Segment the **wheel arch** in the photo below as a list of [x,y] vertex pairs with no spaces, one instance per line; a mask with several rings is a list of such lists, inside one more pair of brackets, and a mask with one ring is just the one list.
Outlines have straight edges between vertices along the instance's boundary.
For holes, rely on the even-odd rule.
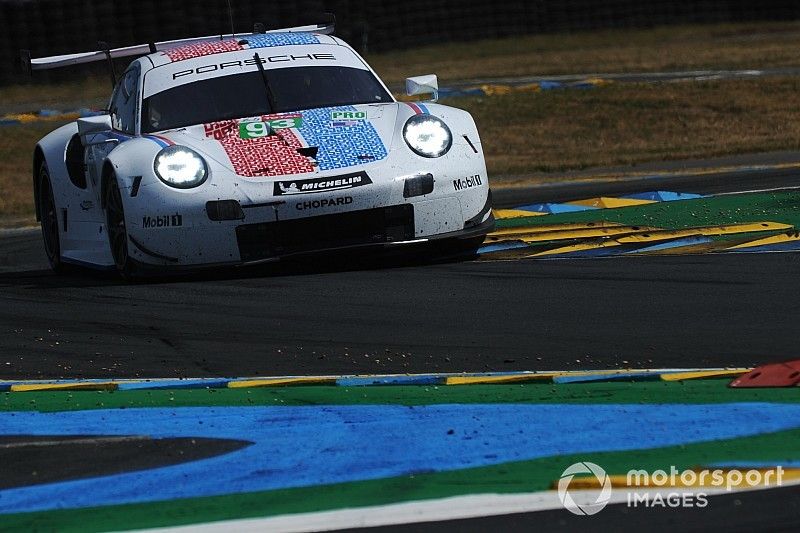
[[47,134],[39,140],[33,152],[31,173],[33,184],[33,191],[36,208],[36,219],[41,221],[41,213],[38,205],[40,192],[39,187],[39,174],[42,163],[47,164],[49,175],[57,202],[62,199],[65,192],[65,184],[69,182],[68,172],[65,160],[66,147],[72,136],[78,132],[77,122],[71,122],[60,127]]
[[35,213],[36,221],[41,221],[41,217],[39,201],[40,187],[39,181],[40,175],[40,169],[45,160],[45,155],[43,149],[37,144],[34,150],[32,165],[32,176],[34,197]]
[[104,208],[106,207],[106,200],[109,181],[115,177],[116,171],[113,164],[107,158],[103,164],[101,174],[101,193],[100,197],[101,201],[101,207]]

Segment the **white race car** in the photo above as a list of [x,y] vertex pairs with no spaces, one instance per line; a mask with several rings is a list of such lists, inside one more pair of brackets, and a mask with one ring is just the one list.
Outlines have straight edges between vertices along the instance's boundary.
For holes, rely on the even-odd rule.
[[[125,276],[148,270],[266,262],[297,254],[354,247],[397,247],[437,240],[475,250],[494,226],[485,161],[476,125],[468,112],[433,103],[397,102],[381,79],[349,45],[332,35],[332,26],[320,25],[226,37],[217,36],[38,59],[27,58],[29,69],[38,70],[120,57],[138,56],[116,82],[107,114],[77,120],[50,133],[37,144],[32,161],[37,218],[41,220],[45,249],[54,270],[67,263],[119,270]],[[407,79],[409,94],[435,94],[438,89],[435,75]]]

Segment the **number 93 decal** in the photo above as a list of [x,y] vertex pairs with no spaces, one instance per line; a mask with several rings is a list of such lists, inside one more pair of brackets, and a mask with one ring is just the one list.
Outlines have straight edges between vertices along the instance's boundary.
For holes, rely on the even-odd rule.
[[243,139],[254,139],[269,136],[272,130],[280,129],[301,128],[303,121],[302,115],[293,115],[272,119],[241,122],[239,125],[239,136]]

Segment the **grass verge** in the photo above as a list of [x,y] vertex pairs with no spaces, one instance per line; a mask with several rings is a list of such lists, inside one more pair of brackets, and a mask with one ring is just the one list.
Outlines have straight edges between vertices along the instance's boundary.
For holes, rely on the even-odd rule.
[[0,225],[16,222],[24,223],[33,221],[34,215],[34,210],[32,186],[32,162],[33,150],[39,139],[63,123],[57,122],[29,123],[23,126],[10,126],[0,127]]
[[565,90],[454,99],[448,103],[467,110],[473,114],[480,130],[490,176],[571,170],[595,167],[622,166],[651,161],[700,158],[800,148],[800,78],[715,81],[693,83],[647,84],[616,84],[589,90]]
[[398,52],[368,56],[367,60],[388,83],[398,83],[408,76],[435,73],[444,81],[492,77],[592,73],[659,71],[707,69],[759,69],[798,66],[797,50],[800,45],[800,22],[670,26],[639,30],[616,30],[523,36],[502,39],[432,46]]

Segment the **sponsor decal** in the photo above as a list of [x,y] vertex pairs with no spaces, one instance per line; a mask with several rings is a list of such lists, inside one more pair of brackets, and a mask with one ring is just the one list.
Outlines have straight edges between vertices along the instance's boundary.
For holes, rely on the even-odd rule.
[[372,182],[365,172],[358,173],[340,176],[302,180],[282,181],[275,182],[274,187],[274,195],[279,196],[288,195],[307,194],[321,192],[350,189],[356,187],[372,184]]
[[[213,72],[258,65],[254,57],[242,60],[211,64],[201,66],[176,72],[173,75],[173,80],[187,76],[196,75],[201,75]],[[320,53],[318,54],[291,55],[287,54],[264,57],[260,57],[261,63],[266,64],[280,63],[298,61],[336,61],[334,54]]]
[[142,223],[142,227],[145,229],[175,227],[180,227],[183,225],[182,220],[182,215],[178,214],[173,215],[151,216],[143,216]]
[[366,111],[345,111],[339,110],[331,112],[331,127],[350,127],[359,125],[368,118]]
[[363,111],[338,111],[331,111],[331,121],[362,121],[367,119],[367,112]]
[[482,184],[482,180],[480,175],[475,175],[460,179],[453,180],[453,185],[455,190],[459,191],[483,185]]
[[282,129],[301,128],[303,124],[303,117],[300,113],[295,115],[287,115],[276,118],[270,118],[263,120],[253,120],[243,121],[239,123],[239,136],[243,139],[254,139],[269,136],[273,130]]
[[353,198],[348,196],[349,197],[340,197],[336,198],[315,200],[311,201],[297,202],[295,206],[297,210],[301,210],[318,209],[328,207],[348,205],[353,203]]

